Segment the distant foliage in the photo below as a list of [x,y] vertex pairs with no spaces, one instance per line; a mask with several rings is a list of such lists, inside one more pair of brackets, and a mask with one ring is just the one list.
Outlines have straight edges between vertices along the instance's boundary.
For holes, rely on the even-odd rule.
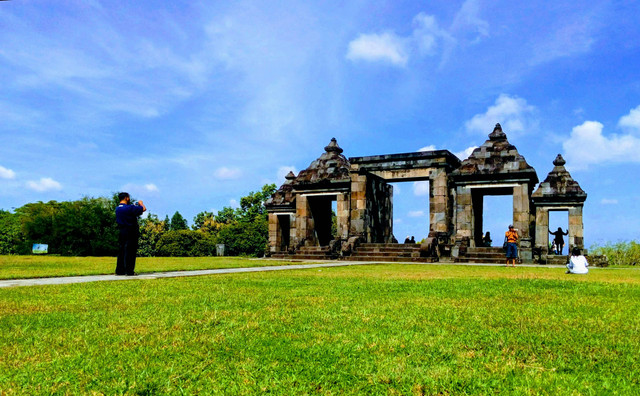
[[186,219],[177,211],[176,211],[172,217],[170,223],[169,230],[173,231],[186,230],[188,229],[188,224]]
[[640,244],[635,241],[622,241],[615,243],[608,243],[602,246],[596,245],[591,245],[589,253],[593,255],[603,255],[607,256],[610,265],[628,265],[633,266],[640,265]]
[[[80,200],[60,202],[55,201],[30,203],[16,209],[14,213],[0,210],[0,254],[30,254],[32,243],[44,243],[49,245],[49,253],[70,256],[116,256],[118,248],[118,230],[115,220],[115,209],[118,204],[117,195],[106,198],[84,198]],[[225,244],[225,255],[263,256],[268,242],[268,221],[264,203],[276,190],[275,184],[268,184],[240,199],[238,208],[225,207],[216,214],[204,211],[195,215],[193,227],[189,230],[187,221],[178,211],[169,219],[160,220],[157,215],[149,214],[140,220],[139,256],[183,256],[187,257],[216,255],[216,244]]]
[[202,232],[190,230],[180,230],[176,231],[169,231],[160,236],[157,246],[157,256],[185,257],[210,256],[215,254],[215,238]]
[[145,218],[140,220],[140,233],[138,253],[139,256],[148,257],[157,256],[157,246],[161,237],[168,229],[168,220],[160,221],[157,216],[158,215],[150,214]]
[[44,243],[49,245],[49,253],[59,254],[67,256],[102,256],[115,255],[117,251],[117,228],[115,222],[115,207],[117,203],[113,198],[86,198],[80,200],[63,202],[50,201],[46,203],[40,202],[27,204],[17,209],[16,214],[19,218],[22,237],[29,247],[33,243]]
[[28,243],[24,239],[21,229],[20,220],[18,215],[0,209],[0,255],[15,254],[28,253],[29,251]]

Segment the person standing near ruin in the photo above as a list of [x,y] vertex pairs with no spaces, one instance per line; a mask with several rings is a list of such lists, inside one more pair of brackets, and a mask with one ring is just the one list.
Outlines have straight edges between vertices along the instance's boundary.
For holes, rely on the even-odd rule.
[[482,245],[485,247],[491,247],[492,240],[489,231],[487,231],[484,236],[482,240]]
[[557,248],[556,253],[556,254],[561,255],[563,250],[564,242],[563,235],[568,235],[568,229],[566,233],[562,231],[561,227],[558,227],[557,231],[553,232],[549,231],[549,234],[554,235],[554,240]]
[[119,248],[115,273],[118,275],[125,275],[132,276],[137,275],[135,272],[135,264],[138,246],[139,230],[138,219],[146,209],[143,201],[138,201],[135,205],[131,203],[130,195],[124,191],[118,194],[119,203],[115,210],[116,216],[116,220],[119,230]]
[[509,230],[505,233],[506,253],[506,266],[508,266],[511,259],[512,265],[514,268],[517,256],[517,242],[519,238],[517,231],[513,226],[514,225],[509,225]]

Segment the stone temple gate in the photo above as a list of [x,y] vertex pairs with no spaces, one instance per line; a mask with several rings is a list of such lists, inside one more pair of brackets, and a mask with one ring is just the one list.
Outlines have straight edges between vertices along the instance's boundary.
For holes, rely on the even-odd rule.
[[336,140],[332,139],[322,155],[296,176],[291,171],[286,177],[286,181],[266,203],[269,219],[269,251],[273,257],[296,254],[312,249],[332,258],[353,256],[361,246],[375,244],[393,250],[393,187],[388,183],[400,181],[429,181],[429,197],[430,219],[427,237],[413,257],[432,261],[444,256],[464,257],[470,250],[481,246],[483,227],[483,198],[488,195],[508,195],[513,197],[513,224],[519,231],[521,261],[532,262],[534,253],[545,263],[548,252],[548,225],[549,211],[569,211],[569,248],[575,247],[583,248],[582,208],[587,195],[564,167],[565,161],[559,154],[553,163],[555,167],[540,185],[536,172],[509,141],[498,123],[486,142],[474,150],[468,158],[462,161],[447,150],[346,158]]

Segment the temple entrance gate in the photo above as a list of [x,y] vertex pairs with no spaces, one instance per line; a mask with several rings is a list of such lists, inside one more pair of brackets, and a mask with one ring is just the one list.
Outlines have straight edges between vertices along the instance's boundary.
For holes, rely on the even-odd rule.
[[[296,176],[290,172],[286,177],[286,181],[266,203],[269,219],[269,249],[270,253],[287,252],[303,252],[333,258],[351,255],[359,244],[393,244],[393,187],[389,183],[429,181],[429,226],[427,239],[419,248],[419,259],[430,257],[437,259],[443,254],[458,261],[458,256],[485,253],[469,249],[481,249],[483,233],[483,202],[486,196],[512,196],[512,223],[520,235],[519,245],[520,257],[524,262],[531,262],[536,249],[546,256],[548,249],[548,212],[556,210],[568,210],[569,234],[569,247],[584,247],[583,236],[582,211],[586,194],[571,177],[564,167],[564,161],[559,154],[554,162],[555,168],[533,194],[538,178],[535,171],[509,142],[500,125],[496,124],[488,139],[462,162],[448,150],[443,150],[346,158],[333,138],[322,155]],[[332,232],[332,206],[335,202],[337,229]],[[387,250],[400,251],[399,247],[385,246]],[[410,258],[415,259],[417,253],[412,250]],[[373,250],[384,248],[365,246]]]

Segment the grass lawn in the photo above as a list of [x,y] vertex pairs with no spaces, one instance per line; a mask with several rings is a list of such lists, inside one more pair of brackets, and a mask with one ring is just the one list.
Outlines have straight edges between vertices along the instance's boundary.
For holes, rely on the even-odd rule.
[[[0,255],[0,279],[10,279],[67,276],[113,274],[115,270],[116,257],[77,257],[43,256],[29,255],[31,256]],[[143,273],[163,271],[191,270],[248,267],[292,264],[288,261],[262,260],[249,260],[245,258],[231,257],[192,257],[188,258],[178,257],[139,257],[136,261],[136,272]]]
[[563,269],[445,266],[392,264],[168,279],[0,289],[0,394],[234,394],[409,394],[637,394],[640,384],[640,271],[632,269],[595,269],[587,276],[565,275]]

